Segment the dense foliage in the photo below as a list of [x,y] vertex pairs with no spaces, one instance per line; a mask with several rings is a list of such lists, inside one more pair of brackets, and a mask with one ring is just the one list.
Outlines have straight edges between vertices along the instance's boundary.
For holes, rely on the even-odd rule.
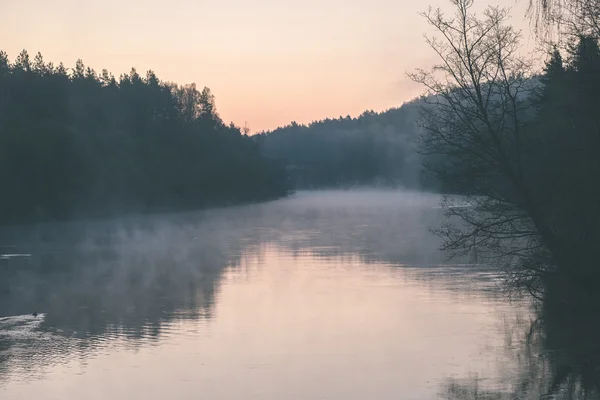
[[217,114],[213,96],[208,88],[199,92],[194,85],[180,86],[160,81],[151,70],[143,78],[134,69],[116,79],[104,69],[100,75],[79,60],[71,73],[64,66],[45,63],[40,53],[32,60],[25,50],[11,64],[5,52],[0,52],[0,183],[2,190],[0,201],[0,223],[44,219],[57,219],[85,215],[103,215],[116,213],[191,208],[265,199],[285,195],[289,189],[285,170],[274,162],[263,157],[255,141],[243,134],[232,124],[226,126]]
[[265,154],[271,158],[281,160],[287,167],[297,186],[304,188],[345,187],[360,185],[377,185],[410,187],[431,186],[421,180],[421,162],[415,147],[417,131],[415,124],[418,113],[417,102],[411,102],[379,114],[369,110],[356,118],[346,117],[316,121],[305,126],[295,123],[259,135]]
[[[567,56],[565,61],[558,50],[554,51],[546,67],[542,80],[543,86],[536,99],[537,114],[530,128],[531,161],[529,171],[529,180],[536,211],[540,213],[544,226],[543,242],[550,252],[556,264],[553,279],[561,291],[560,296],[571,298],[596,292],[600,279],[600,270],[597,265],[600,254],[600,249],[597,245],[600,241],[600,159],[596,153],[600,145],[600,102],[597,97],[600,92],[600,48],[596,37],[584,35],[577,38],[564,52]],[[574,283],[574,287],[566,286],[564,282]],[[571,292],[576,287],[578,293]]]

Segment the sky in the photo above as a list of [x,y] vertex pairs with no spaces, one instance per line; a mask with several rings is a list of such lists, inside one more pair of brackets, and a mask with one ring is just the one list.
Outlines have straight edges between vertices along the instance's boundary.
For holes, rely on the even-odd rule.
[[[195,82],[199,87],[208,86],[216,96],[217,108],[223,120],[241,125],[247,124],[253,132],[275,128],[293,121],[304,123],[328,117],[355,116],[366,110],[380,111],[397,106],[421,93],[422,89],[406,77],[406,72],[430,66],[437,60],[424,43],[423,35],[429,28],[418,14],[430,5],[448,7],[448,0],[237,0],[52,0],[0,0],[0,35],[3,39],[0,46],[13,60],[22,49],[27,49],[32,57],[40,50],[46,60],[72,67],[79,57],[98,72],[105,68],[117,76],[135,67],[140,73],[152,69],[160,79],[182,84]],[[525,41],[530,41],[525,13],[528,0],[476,0],[477,9],[494,4],[513,8],[513,24],[524,30]]]

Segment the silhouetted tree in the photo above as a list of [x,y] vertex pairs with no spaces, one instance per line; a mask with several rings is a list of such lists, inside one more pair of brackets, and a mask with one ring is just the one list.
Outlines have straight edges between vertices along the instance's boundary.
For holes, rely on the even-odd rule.
[[[455,255],[471,254],[486,262],[501,262],[503,266],[530,264],[530,257],[538,251],[542,239],[537,226],[546,235],[548,230],[542,223],[537,207],[529,191],[524,170],[523,147],[526,137],[524,116],[529,106],[528,98],[532,89],[527,64],[515,56],[520,35],[505,23],[508,17],[507,10],[494,7],[487,8],[482,20],[471,14],[472,0],[451,0],[457,13],[449,18],[439,9],[422,14],[440,36],[426,39],[441,61],[429,71],[421,70],[409,75],[413,80],[427,87],[427,97],[423,99],[421,125],[424,130],[420,144],[421,152],[432,159],[443,161],[427,164],[428,171],[447,188],[463,196],[446,196],[444,200],[449,221],[437,231],[445,240],[444,247]],[[537,282],[525,274],[519,277],[531,290],[537,286]]]
[[600,52],[596,38],[582,35],[571,49],[566,68],[558,49],[553,52],[541,78],[532,76],[527,62],[517,56],[519,34],[504,23],[509,15],[502,9],[489,7],[481,20],[471,14],[472,0],[452,0],[457,12],[453,18],[446,17],[439,9],[423,15],[442,37],[427,40],[442,62],[430,71],[420,71],[410,76],[429,89],[423,104],[421,149],[424,154],[438,156],[428,167],[433,175],[460,196],[445,196],[446,211],[450,220],[437,231],[445,240],[445,248],[457,254],[471,254],[481,261],[497,263],[506,269],[507,281],[538,296],[552,287],[554,299],[578,304],[594,294],[600,282],[600,271],[596,266],[600,253],[596,245],[600,239],[600,165],[596,150],[600,147],[600,111],[597,97],[600,81]]

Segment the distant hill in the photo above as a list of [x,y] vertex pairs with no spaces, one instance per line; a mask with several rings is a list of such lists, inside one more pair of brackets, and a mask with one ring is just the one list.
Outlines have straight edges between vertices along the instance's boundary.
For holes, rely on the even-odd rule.
[[419,112],[419,100],[414,100],[399,107],[379,113],[368,111],[356,118],[346,117],[316,121],[306,125],[301,125],[294,122],[286,126],[267,132],[260,133],[256,137],[260,142],[264,155],[270,158],[279,160],[285,164],[297,188],[315,188],[365,186],[369,185],[417,188],[428,185],[422,173],[422,166],[416,143],[418,129],[416,123]]

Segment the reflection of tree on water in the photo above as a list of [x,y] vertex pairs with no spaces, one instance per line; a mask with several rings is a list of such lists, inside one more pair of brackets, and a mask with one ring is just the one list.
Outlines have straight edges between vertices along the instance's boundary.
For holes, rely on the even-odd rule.
[[535,320],[531,322],[524,322],[515,331],[507,333],[507,340],[517,339],[518,343],[516,347],[507,346],[507,357],[503,362],[507,377],[503,380],[501,388],[490,388],[485,381],[473,376],[464,380],[450,379],[443,388],[443,398],[455,400],[480,399],[600,399],[600,316],[586,308],[567,308],[554,304],[545,303],[538,306],[535,315]]
[[[405,195],[389,192],[349,196],[340,192],[298,197],[282,201],[194,213],[124,219],[117,221],[77,222],[0,230],[0,253],[32,254],[30,258],[0,259],[0,318],[29,315],[35,311],[41,314],[36,339],[7,337],[0,325],[0,374],[9,361],[34,364],[57,359],[58,355],[73,350],[108,345],[111,339],[124,338],[151,340],[165,334],[166,323],[182,318],[199,319],[212,317],[223,268],[229,265],[236,265],[247,250],[266,241],[273,241],[291,251],[322,250],[321,256],[338,257],[344,254],[357,254],[364,260],[377,253],[379,260],[418,265],[425,261],[440,261],[436,252],[435,260],[422,260],[423,254],[432,254],[438,244],[428,240],[427,221],[420,220],[437,216],[430,207],[437,204],[437,196]],[[407,233],[397,230],[400,223],[411,227]],[[399,247],[399,236],[410,242]],[[34,358],[34,352],[49,352]]]
[[173,314],[182,310],[194,317],[210,316],[216,282],[219,278],[219,271],[205,271],[165,262],[164,266],[152,265],[159,260],[138,258],[133,255],[123,258],[116,254],[111,257],[87,254],[56,257],[42,257],[33,261],[40,266],[23,266],[20,271],[2,279],[6,286],[11,285],[2,294],[2,315],[17,315],[30,314],[34,310],[46,314],[42,328],[75,332],[79,335],[99,335],[124,326],[132,336],[138,336],[149,327],[159,328],[162,321],[171,319]]
[[268,242],[283,250],[285,254],[308,253],[314,257],[357,257],[362,261],[374,261],[405,266],[401,273],[438,291],[445,287],[461,296],[473,286],[461,268],[428,268],[427,273],[421,273],[422,267],[442,264],[446,259],[437,249],[437,240],[429,235],[430,220],[438,217],[437,196],[413,194],[409,196],[386,192],[356,196],[339,193],[312,194],[275,202],[199,213],[188,213],[172,216],[146,216],[140,220],[81,224],[51,225],[47,229],[0,232],[0,244],[17,244],[9,251],[32,254],[31,258],[0,260],[0,316],[30,315],[35,309],[42,314],[34,337],[6,337],[0,329],[0,376],[29,377],[43,366],[80,358],[83,362],[108,346],[136,346],[171,335],[177,331],[172,322],[184,318],[197,319],[213,317],[224,266],[238,264],[241,255],[254,251],[257,245]]
[[543,332],[543,347],[550,352],[551,365],[554,379],[552,388],[555,392],[565,387],[587,394],[588,398],[600,398],[600,317],[595,309],[588,312],[588,308],[574,308],[554,310],[552,306],[546,305],[542,311],[541,316],[544,327]]
[[315,194],[301,194],[294,198],[271,205],[269,209],[284,218],[265,216],[264,222],[281,233],[276,242],[294,254],[309,252],[313,257],[334,258],[346,256],[357,256],[364,262],[382,262],[414,266],[428,266],[447,262],[447,255],[439,251],[440,241],[430,234],[429,228],[441,217],[441,210],[435,208],[439,202],[439,196],[435,195],[408,192],[401,195],[390,191],[355,193],[346,196],[341,192],[325,192]]
[[[134,345],[140,340],[156,340],[166,328],[165,324],[181,319],[209,319],[213,317],[215,298],[224,267],[237,265],[246,247],[255,241],[248,241],[242,233],[224,236],[223,230],[216,234],[210,222],[203,225],[178,221],[167,221],[157,218],[153,224],[144,219],[144,226],[137,222],[123,223],[96,223],[80,227],[69,226],[63,231],[55,226],[45,230],[17,232],[14,251],[32,256],[0,260],[0,377],[12,369],[35,372],[40,366],[73,359],[73,353],[111,345],[110,341],[117,338],[131,340]],[[41,314],[37,319],[30,315],[35,311]]]

